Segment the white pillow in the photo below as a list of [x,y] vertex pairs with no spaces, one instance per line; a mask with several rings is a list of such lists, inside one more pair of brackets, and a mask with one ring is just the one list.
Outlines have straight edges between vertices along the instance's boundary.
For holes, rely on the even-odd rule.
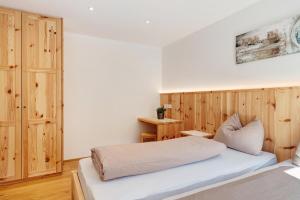
[[217,131],[215,137],[214,135],[214,140],[218,141],[222,143],[226,144],[226,142],[224,137],[224,133],[228,131],[233,131],[241,129],[242,127],[239,117],[240,116],[236,113],[230,117],[221,125]]
[[261,152],[263,146],[264,136],[264,129],[262,124],[260,120],[256,120],[249,123],[241,129],[234,131],[227,130],[224,132],[225,144],[229,147],[236,150],[250,154],[255,155],[259,155]]
[[300,166],[300,144],[299,144],[296,151],[293,161],[293,165],[294,164],[298,166]]

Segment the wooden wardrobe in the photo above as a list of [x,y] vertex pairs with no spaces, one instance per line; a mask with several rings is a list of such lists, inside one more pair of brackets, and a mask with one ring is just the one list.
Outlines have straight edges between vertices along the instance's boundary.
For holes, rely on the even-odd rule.
[[16,181],[28,178],[62,172],[63,149],[62,147],[63,121],[63,76],[62,53],[63,48],[62,35],[62,19],[48,17],[40,15],[4,8],[0,8],[0,184],[12,181]]

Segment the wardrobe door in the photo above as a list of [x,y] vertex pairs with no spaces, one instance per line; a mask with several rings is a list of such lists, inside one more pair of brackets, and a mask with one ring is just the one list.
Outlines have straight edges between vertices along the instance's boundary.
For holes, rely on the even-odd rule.
[[62,171],[62,24],[61,19],[50,18],[43,16],[27,13],[23,13],[22,16],[22,93],[23,112],[22,116],[23,124],[23,169],[25,177],[31,177],[56,173]]
[[0,8],[0,183],[15,180],[21,178],[21,13],[16,11]]

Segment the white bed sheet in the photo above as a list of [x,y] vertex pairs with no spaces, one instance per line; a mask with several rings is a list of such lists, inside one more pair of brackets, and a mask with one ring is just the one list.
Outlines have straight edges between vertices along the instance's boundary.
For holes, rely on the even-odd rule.
[[251,172],[245,174],[232,179],[220,182],[203,187],[199,188],[183,193],[177,194],[177,195],[166,198],[163,200],[174,200],[189,196],[194,194],[200,192],[214,188],[220,187],[220,186],[247,178],[255,175],[269,171],[280,167],[283,166],[293,167],[294,169],[299,167],[292,164],[291,160],[287,160],[287,161],[282,162],[275,165],[270,166]]
[[121,178],[105,182],[101,181],[96,171],[90,158],[80,160],[78,172],[80,180],[86,200],[125,200],[142,199],[147,200],[162,199],[174,195],[189,191],[194,189],[230,179],[264,167],[276,164],[277,160],[275,155],[270,153],[264,152],[260,156],[255,156],[236,151],[228,148],[225,152],[218,156],[208,160],[190,164],[170,169],[152,173],[140,175]]

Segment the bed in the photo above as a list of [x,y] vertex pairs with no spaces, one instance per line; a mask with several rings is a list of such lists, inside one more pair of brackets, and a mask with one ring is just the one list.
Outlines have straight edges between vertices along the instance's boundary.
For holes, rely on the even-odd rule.
[[199,199],[204,200],[213,200],[217,199],[230,200],[237,200],[241,199],[246,200],[264,200],[268,199],[277,200],[300,200],[300,168],[292,164],[290,160],[278,164],[255,171],[232,179],[207,186],[166,198],[163,200],[195,200]]
[[134,176],[126,177],[104,182],[100,180],[96,171],[90,158],[80,160],[78,171],[73,173],[73,181],[74,199],[77,200],[100,200],[119,199],[130,200],[135,199],[152,200],[165,198],[190,191],[196,188],[203,187],[230,179],[269,166],[276,164],[277,160],[275,155],[271,153],[263,152],[258,156],[255,156],[247,154],[227,148],[225,152],[218,156],[211,159],[190,164],[157,172]]

